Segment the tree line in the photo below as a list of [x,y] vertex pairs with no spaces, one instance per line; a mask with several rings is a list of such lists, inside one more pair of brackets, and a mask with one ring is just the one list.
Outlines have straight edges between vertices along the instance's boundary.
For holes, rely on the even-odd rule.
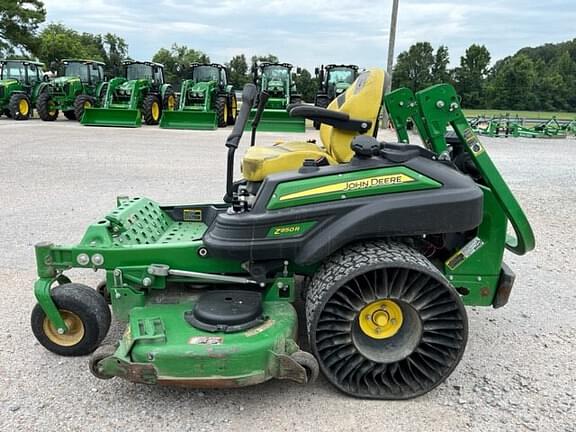
[[393,72],[393,88],[408,87],[415,91],[437,83],[448,82],[454,85],[462,100],[463,108],[485,108],[517,110],[550,111],[576,111],[576,39],[570,41],[531,48],[523,48],[513,55],[497,61],[490,67],[491,56],[486,46],[474,44],[469,47],[460,59],[459,66],[452,68],[448,68],[450,61],[448,47],[441,45],[435,50],[429,42],[418,42],[399,55]]

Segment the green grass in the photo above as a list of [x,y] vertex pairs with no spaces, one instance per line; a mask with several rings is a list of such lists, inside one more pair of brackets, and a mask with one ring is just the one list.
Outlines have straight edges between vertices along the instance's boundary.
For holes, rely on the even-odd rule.
[[467,117],[475,117],[479,115],[483,115],[487,117],[510,114],[511,118],[517,116],[523,118],[529,118],[546,120],[555,117],[559,120],[571,120],[576,119],[576,113],[564,112],[549,112],[527,111],[501,110],[481,109],[465,109],[464,112]]

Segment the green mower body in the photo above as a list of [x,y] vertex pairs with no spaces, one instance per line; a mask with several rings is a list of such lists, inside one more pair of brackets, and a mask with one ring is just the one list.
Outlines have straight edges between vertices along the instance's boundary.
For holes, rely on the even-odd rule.
[[190,68],[191,72],[191,78],[183,81],[181,85],[179,100],[177,109],[164,111],[160,123],[160,128],[183,129],[212,130],[234,124],[237,114],[237,102],[235,93],[232,86],[228,84],[228,74],[225,66],[218,64],[203,65],[199,64],[192,64]]
[[104,75],[104,63],[91,60],[66,59],[62,61],[62,75],[42,84],[40,90],[41,95],[36,102],[36,109],[41,119],[45,121],[52,121],[56,120],[60,111],[64,113],[65,117],[70,120],[80,120],[86,107],[100,107],[105,94],[107,85]]
[[[258,125],[258,131],[273,132],[305,132],[305,119],[290,117],[287,111],[287,107],[291,104],[301,103],[302,99],[301,95],[297,93],[295,84],[293,80],[292,72],[293,66],[287,63],[278,64],[268,63],[262,63],[253,66],[253,78],[254,82],[260,90],[268,93],[269,97]],[[255,108],[252,112],[250,120],[246,127],[247,130],[251,130],[251,124],[255,116],[256,111]]]
[[[454,88],[441,84],[415,94],[405,88],[388,94],[385,104],[398,132],[399,144],[378,143],[373,137],[357,136],[352,143],[356,156],[348,163],[329,166],[307,162],[300,169],[274,173],[257,183],[242,181],[233,183],[224,203],[163,206],[147,198],[119,198],[115,209],[89,226],[81,242],[74,245],[37,244],[36,253],[38,277],[34,290],[38,303],[32,317],[34,334],[46,348],[64,355],[84,355],[97,347],[107,332],[102,305],[108,298],[115,318],[128,323],[118,346],[102,346],[92,356],[90,369],[99,378],[120,377],[137,383],[189,385],[195,387],[234,387],[255,384],[274,378],[308,383],[321,371],[335,387],[354,396],[384,399],[404,399],[421,395],[441,383],[450,374],[462,356],[467,336],[467,321],[463,304],[500,307],[507,303],[515,276],[503,262],[504,248],[521,255],[534,248],[534,237],[526,217],[463,115]],[[65,274],[70,268],[101,270],[106,280],[99,288],[100,300],[90,298],[90,307],[74,306],[78,298],[67,294],[75,286]],[[301,276],[306,294],[306,329],[312,354],[300,349],[294,301]],[[227,143],[231,162],[254,100],[256,88],[247,86],[243,94],[245,106]],[[412,118],[426,146],[410,145],[404,124]],[[83,339],[75,343],[79,326],[75,316],[83,323]],[[507,238],[506,226],[510,223],[517,237]],[[453,127],[456,135],[446,138],[447,126]]]
[[125,76],[111,79],[107,86],[103,102],[100,107],[86,107],[81,122],[85,126],[140,127],[143,119],[147,125],[157,125],[160,121],[163,110],[173,110],[176,105],[176,97],[171,85],[164,83],[163,65],[157,63],[134,61],[124,61]]
[[44,64],[26,60],[0,60],[0,115],[3,114],[15,120],[28,120],[33,114],[33,109],[39,96],[43,85],[46,79],[43,72]]

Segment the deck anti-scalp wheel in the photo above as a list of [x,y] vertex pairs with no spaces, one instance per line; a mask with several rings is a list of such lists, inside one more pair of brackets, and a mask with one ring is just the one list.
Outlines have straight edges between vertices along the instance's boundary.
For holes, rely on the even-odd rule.
[[79,356],[89,354],[97,348],[105,337],[109,329],[111,321],[111,315],[110,310],[103,297],[90,287],[80,284],[68,283],[54,288],[51,293],[52,298],[68,328],[66,333],[60,334],[52,323],[47,317],[40,305],[36,304],[31,315],[31,324],[32,330],[38,341],[47,349],[57,354],[65,356]]
[[468,330],[466,313],[460,297],[436,268],[422,255],[410,247],[401,243],[370,242],[349,247],[335,254],[323,264],[310,283],[306,304],[307,322],[312,351],[319,361],[321,370],[330,382],[344,392],[357,397],[381,399],[408,399],[428,392],[444,381],[459,363],[465,348]]

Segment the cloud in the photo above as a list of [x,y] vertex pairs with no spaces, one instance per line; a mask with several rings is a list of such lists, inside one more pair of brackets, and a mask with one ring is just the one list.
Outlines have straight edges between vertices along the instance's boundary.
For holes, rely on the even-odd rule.
[[[129,45],[130,55],[135,58],[149,59],[160,47],[168,47],[175,42],[206,52],[213,61],[226,62],[235,54],[243,53],[247,55],[275,53],[283,60],[312,69],[319,63],[354,63],[364,66],[384,66],[386,61],[391,1],[325,0],[130,0],[119,2],[112,0],[84,0],[80,3],[66,0],[45,0],[49,21],[57,21],[81,31],[102,33],[113,32],[125,38]],[[473,43],[486,44],[494,60],[510,55],[523,46],[562,41],[574,37],[573,24],[576,20],[576,11],[571,0],[550,0],[539,2],[482,0],[482,2],[466,3],[459,0],[400,0],[396,55],[418,41],[429,41],[436,47],[442,44],[447,45],[450,51],[452,64],[456,65],[467,47]]]

